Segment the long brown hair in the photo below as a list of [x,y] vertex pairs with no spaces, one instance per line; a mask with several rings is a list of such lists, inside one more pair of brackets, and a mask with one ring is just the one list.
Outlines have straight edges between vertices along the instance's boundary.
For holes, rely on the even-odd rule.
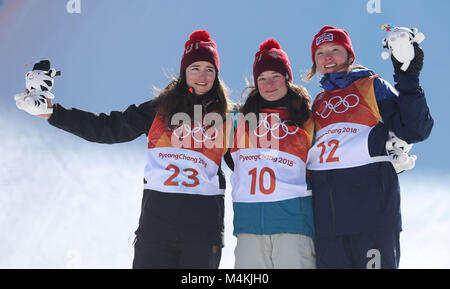
[[185,72],[182,72],[178,78],[172,78],[168,85],[163,90],[159,91],[159,95],[153,100],[157,103],[158,111],[162,116],[163,120],[167,127],[171,127],[170,122],[173,115],[180,112],[187,113],[192,120],[194,119],[194,104],[202,105],[202,113],[205,114],[211,112],[218,113],[225,121],[226,114],[230,109],[230,102],[228,96],[228,89],[224,82],[219,78],[217,74],[213,86],[209,92],[204,95],[196,95],[195,92],[191,92],[187,86]]
[[[288,99],[288,108],[290,116],[290,120],[297,126],[302,127],[303,125],[308,119],[310,115],[311,97],[306,88],[300,85],[296,85],[291,83],[286,80],[286,84],[288,89],[286,96]],[[247,96],[247,98],[245,102],[240,109],[240,112],[245,115],[249,113],[254,113],[259,118],[259,113],[262,107],[262,98],[257,87],[252,87],[248,86],[244,91],[244,93],[247,89],[251,89]]]

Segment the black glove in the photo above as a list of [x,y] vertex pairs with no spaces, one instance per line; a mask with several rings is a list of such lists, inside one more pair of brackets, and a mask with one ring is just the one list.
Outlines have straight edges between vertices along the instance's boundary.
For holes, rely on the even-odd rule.
[[393,64],[395,73],[414,74],[420,74],[421,71],[423,66],[424,57],[424,53],[422,49],[418,44],[414,42],[413,44],[415,53],[415,57],[414,58],[411,62],[407,70],[405,71],[401,70],[400,68],[403,64],[398,61],[393,55],[391,55],[391,59]]

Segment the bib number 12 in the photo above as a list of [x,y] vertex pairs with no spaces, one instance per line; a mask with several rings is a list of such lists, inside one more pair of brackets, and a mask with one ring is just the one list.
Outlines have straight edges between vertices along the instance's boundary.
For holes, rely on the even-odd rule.
[[[329,163],[334,162],[339,162],[339,157],[335,157],[334,155],[339,145],[339,141],[337,140],[330,140],[327,144],[328,147],[333,147],[326,158],[325,162]],[[320,161],[320,163],[324,163],[324,155],[326,151],[326,147],[327,149],[325,142],[322,142],[317,145],[318,148],[321,148]]]

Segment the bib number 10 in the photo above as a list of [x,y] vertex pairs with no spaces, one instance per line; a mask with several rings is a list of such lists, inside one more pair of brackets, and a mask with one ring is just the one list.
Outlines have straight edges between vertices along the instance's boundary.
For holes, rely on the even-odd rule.
[[[276,181],[275,174],[273,170],[267,167],[263,167],[259,172],[259,178],[257,168],[253,168],[253,169],[249,171],[248,175],[250,175],[252,179],[251,184],[251,190],[250,194],[255,196],[256,192],[256,187],[257,181],[259,186],[259,190],[264,194],[268,195],[274,192],[276,185]],[[269,185],[267,189],[264,185],[264,180],[265,176],[268,176],[270,181]]]
[[[326,158],[325,162],[328,163],[335,162],[339,162],[339,157],[335,157],[334,155],[339,145],[339,141],[337,140],[330,140],[327,144],[328,147],[332,147],[332,149],[331,150]],[[324,163],[324,155],[326,151],[326,146],[325,142],[322,142],[317,145],[318,148],[321,148],[320,161],[320,163]]]

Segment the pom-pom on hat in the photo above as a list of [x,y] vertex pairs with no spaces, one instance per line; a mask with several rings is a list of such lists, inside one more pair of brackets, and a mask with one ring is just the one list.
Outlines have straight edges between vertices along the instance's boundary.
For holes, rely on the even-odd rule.
[[322,28],[314,37],[312,44],[312,48],[311,50],[312,54],[312,58],[313,64],[315,61],[314,56],[317,48],[324,44],[331,43],[335,43],[341,45],[349,51],[353,57],[353,63],[356,57],[353,49],[351,40],[346,30],[342,29],[332,26],[327,25]]
[[291,67],[288,56],[281,48],[281,45],[274,39],[269,39],[260,44],[260,50],[255,54],[255,58],[253,66],[253,76],[256,85],[258,76],[265,71],[272,70],[278,72],[283,75],[291,82],[293,81],[293,76]]
[[185,49],[182,57],[180,69],[180,74],[191,64],[197,61],[207,61],[214,65],[218,73],[220,65],[219,56],[216,47],[216,43],[211,38],[209,33],[205,30],[195,30],[190,36],[189,40],[185,44]]

